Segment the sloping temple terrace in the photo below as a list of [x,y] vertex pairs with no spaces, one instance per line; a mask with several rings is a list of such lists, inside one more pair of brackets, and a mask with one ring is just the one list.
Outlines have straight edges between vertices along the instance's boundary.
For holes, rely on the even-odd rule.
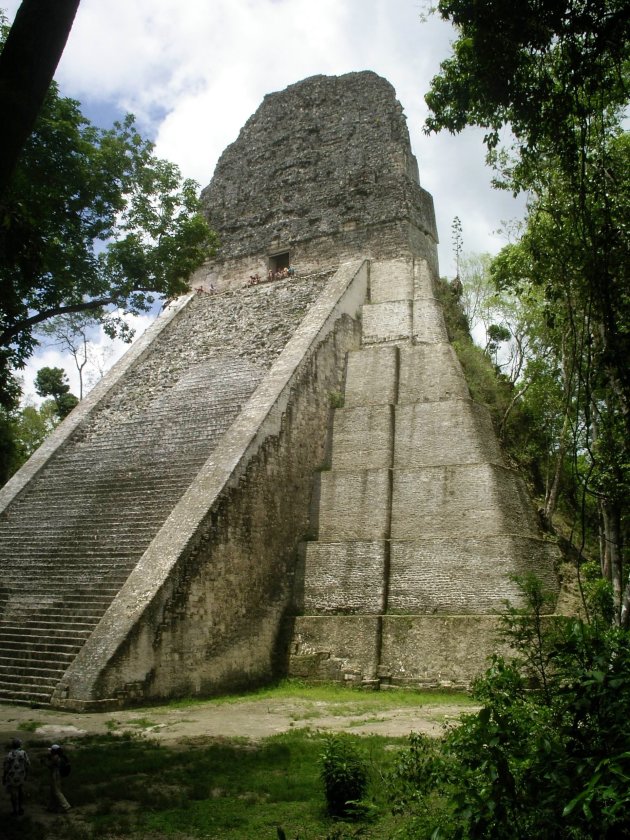
[[261,683],[281,673],[378,685],[467,685],[494,646],[495,611],[519,596],[511,576],[534,570],[554,592],[557,548],[541,538],[524,483],[504,461],[485,408],[472,402],[433,291],[438,270],[432,198],[421,188],[402,109],[390,84],[370,71],[338,77],[315,76],[267,97],[220,159],[203,199],[210,222],[220,235],[221,251],[191,279],[191,293],[171,305],[0,493],[0,700],[82,709],[189,695],[207,695]]

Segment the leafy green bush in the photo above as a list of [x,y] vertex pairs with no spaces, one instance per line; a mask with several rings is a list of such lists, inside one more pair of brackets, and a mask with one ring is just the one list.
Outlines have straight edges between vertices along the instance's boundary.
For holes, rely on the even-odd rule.
[[513,610],[505,617],[505,633],[515,645],[516,656],[511,662],[497,656],[487,672],[474,686],[474,696],[483,704],[479,712],[465,717],[461,725],[450,730],[435,748],[416,739],[400,759],[391,792],[412,817],[407,837],[504,840],[586,840],[630,837],[630,734],[627,724],[630,714],[630,633],[600,621],[588,623],[576,618],[549,620],[540,612],[545,603],[535,582],[526,582],[530,610]]
[[358,816],[361,810],[359,804],[366,792],[368,781],[367,764],[349,739],[341,735],[332,735],[326,739],[324,749],[321,755],[321,778],[324,784],[329,815],[337,817],[351,817]]

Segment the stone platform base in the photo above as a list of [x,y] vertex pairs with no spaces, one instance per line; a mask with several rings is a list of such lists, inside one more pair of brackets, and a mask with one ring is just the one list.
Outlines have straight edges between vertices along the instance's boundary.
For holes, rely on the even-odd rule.
[[378,678],[382,686],[395,685],[418,687],[467,688],[475,678],[486,669],[489,657],[496,652],[507,652],[507,646],[498,637],[498,618],[493,615],[388,615],[382,616],[347,615],[343,616],[300,616],[293,619],[293,644],[289,654],[288,670],[289,676],[315,680],[330,680],[361,683]]

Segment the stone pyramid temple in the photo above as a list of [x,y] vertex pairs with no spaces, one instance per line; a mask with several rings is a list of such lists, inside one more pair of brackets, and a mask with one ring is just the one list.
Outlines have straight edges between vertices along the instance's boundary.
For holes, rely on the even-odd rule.
[[471,400],[436,298],[437,236],[431,196],[421,188],[404,116],[391,84],[369,71],[337,77],[315,76],[267,97],[222,156],[202,201],[221,242],[220,251],[191,280],[191,292],[171,305],[0,492],[0,700],[81,710],[248,688],[285,674],[375,686],[466,686],[495,648],[496,612],[520,597],[512,576],[534,571],[555,592],[557,548],[542,538],[523,480],[505,463],[486,409]]

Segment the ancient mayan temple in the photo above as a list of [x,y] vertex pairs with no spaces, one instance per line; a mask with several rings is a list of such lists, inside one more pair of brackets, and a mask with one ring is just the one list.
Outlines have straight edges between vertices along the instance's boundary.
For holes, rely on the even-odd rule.
[[434,294],[437,237],[431,197],[421,188],[401,107],[390,84],[370,71],[337,77],[316,76],[268,96],[223,155],[203,196],[209,219],[221,236],[221,251],[191,280],[191,293],[169,307],[0,493],[0,700],[82,709],[188,695],[207,695],[260,683],[282,674],[387,685],[466,685],[493,648],[494,611],[519,596],[511,575],[535,570],[553,590],[555,547],[541,538],[523,482],[504,462],[486,410],[471,400]]

